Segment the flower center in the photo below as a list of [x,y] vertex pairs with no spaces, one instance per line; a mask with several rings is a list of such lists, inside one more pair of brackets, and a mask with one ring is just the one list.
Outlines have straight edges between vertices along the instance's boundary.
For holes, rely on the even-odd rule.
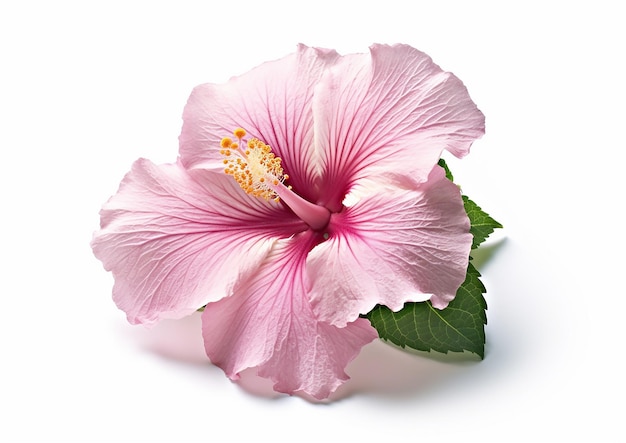
[[255,138],[249,139],[243,148],[242,139],[246,134],[245,130],[239,128],[234,131],[234,135],[238,138],[238,142],[233,142],[232,138],[226,137],[221,140],[221,148],[220,153],[226,157],[223,161],[226,167],[224,172],[232,176],[246,193],[268,200],[272,199],[278,202],[280,198],[275,189],[278,185],[284,183],[284,180],[288,179],[288,175],[283,173],[282,162],[281,158],[275,156],[270,147],[260,140]]
[[330,219],[330,212],[327,208],[311,203],[293,192],[291,186],[286,186],[283,182],[290,177],[283,171],[281,158],[275,156],[270,146],[255,137],[246,142],[242,139],[247,134],[243,128],[237,128],[233,133],[237,139],[236,143],[229,137],[225,137],[220,141],[221,148],[220,152],[224,157],[225,173],[232,176],[244,191],[248,194],[265,199],[277,202],[281,200],[302,220],[315,230],[320,230],[326,227]]

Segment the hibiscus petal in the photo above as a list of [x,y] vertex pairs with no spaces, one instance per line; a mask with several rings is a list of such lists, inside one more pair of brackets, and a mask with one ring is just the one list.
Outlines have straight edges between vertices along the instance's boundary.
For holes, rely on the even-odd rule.
[[129,322],[149,324],[163,318],[178,318],[185,316],[209,302],[229,295],[236,281],[252,273],[263,260],[275,238],[289,237],[307,226],[280,205],[274,205],[245,195],[232,179],[224,174],[204,173],[201,181],[195,180],[178,164],[157,166],[145,159],[139,159],[122,181],[119,191],[104,206],[101,212],[101,230],[95,233],[92,243],[94,253],[115,278],[113,297],[118,307],[126,312]]
[[389,188],[382,192],[364,198],[343,212],[332,216],[329,228],[330,238],[312,250],[307,261],[307,269],[312,282],[311,297],[312,306],[319,319],[340,327],[369,311],[377,304],[385,305],[394,311],[401,309],[405,302],[431,300],[435,307],[444,308],[453,297],[465,277],[472,240],[469,221],[464,209],[459,187],[446,179],[442,168],[436,166],[427,181],[414,189]]
[[219,154],[220,139],[231,134],[236,127],[243,127],[250,136],[258,138],[270,145],[277,156],[282,158],[285,171],[291,176],[290,183],[303,197],[311,199],[314,192],[316,178],[319,174],[319,162],[313,149],[312,97],[314,88],[324,70],[335,62],[339,56],[335,51],[310,48],[300,44],[297,52],[279,60],[265,63],[243,75],[233,78],[226,84],[203,84],[194,89],[185,108],[183,116],[184,122],[180,139],[180,154],[183,164],[189,168],[223,169],[222,158]]
[[444,148],[460,158],[468,153],[472,142],[484,134],[484,117],[470,98],[465,86],[452,74],[443,71],[425,54],[407,45],[375,45],[370,48],[371,54],[357,54],[343,57],[336,66],[328,70],[322,79],[314,98],[315,137],[323,154],[325,192],[333,197],[328,206],[338,206],[350,185],[361,178],[375,176],[386,171],[394,171],[400,174],[409,174],[418,181],[425,181]]
[[237,379],[240,372],[251,367],[258,367],[258,375],[272,379],[275,383],[274,390],[291,394],[301,390],[319,399],[328,397],[341,383],[349,378],[344,371],[345,366],[356,356],[362,347],[378,336],[366,319],[359,319],[340,328],[319,322],[312,312],[306,291],[307,277],[304,268],[306,254],[312,246],[315,234],[309,232],[300,234],[289,241],[278,241],[263,266],[256,275],[236,288],[233,296],[207,305],[203,314],[203,333],[207,355],[213,363],[222,368],[231,379]]

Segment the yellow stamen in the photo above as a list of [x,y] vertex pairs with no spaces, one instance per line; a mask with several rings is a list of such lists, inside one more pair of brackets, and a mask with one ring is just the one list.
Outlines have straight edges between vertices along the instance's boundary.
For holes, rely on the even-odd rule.
[[[233,133],[238,138],[239,143],[234,142],[228,137],[223,138],[220,144],[222,148],[219,152],[226,157],[223,161],[226,166],[224,172],[232,176],[246,193],[269,200],[279,201],[279,197],[275,191],[275,187],[284,182],[288,176],[283,173],[282,160],[273,153],[270,147],[257,138],[253,138],[241,145],[242,139],[247,133],[243,128],[237,128]],[[245,150],[238,147],[245,146]]]

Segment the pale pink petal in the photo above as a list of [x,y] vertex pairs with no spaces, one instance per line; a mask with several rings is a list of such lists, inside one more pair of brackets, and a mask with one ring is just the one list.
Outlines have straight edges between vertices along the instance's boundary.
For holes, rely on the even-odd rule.
[[313,249],[307,261],[307,270],[312,281],[311,300],[313,308],[319,319],[340,327],[369,311],[377,304],[385,305],[394,311],[401,309],[406,302],[432,300],[434,307],[443,308],[452,300],[465,277],[472,237],[469,231],[470,224],[464,209],[459,188],[445,177],[442,168],[436,166],[427,182],[418,185],[417,189],[388,188],[383,192],[364,198],[343,212],[333,215],[328,229],[330,238]]
[[218,145],[223,137],[232,136],[232,131],[238,127],[244,128],[251,137],[257,137],[272,147],[277,156],[282,158],[285,172],[291,176],[290,184],[304,197],[313,200],[316,180],[319,173],[319,163],[315,156],[313,139],[312,102],[313,90],[325,68],[335,63],[339,55],[334,51],[311,48],[300,45],[297,52],[279,60],[265,63],[243,75],[233,78],[226,84],[203,84],[194,89],[185,108],[183,116],[184,122],[180,139],[180,154],[183,164],[189,168],[223,169]]
[[362,347],[378,336],[366,319],[359,319],[341,328],[318,322],[311,309],[306,291],[308,284],[304,266],[307,253],[314,243],[317,234],[310,232],[302,233],[290,240],[277,243],[257,275],[236,287],[233,296],[207,305],[203,314],[203,334],[207,354],[213,363],[222,368],[230,378],[237,379],[240,372],[248,368],[257,367],[260,376],[272,379],[275,383],[274,389],[288,394],[303,391],[319,399],[328,397],[341,383],[349,378],[344,371],[345,366],[357,355]]
[[113,298],[119,308],[126,312],[129,322],[149,324],[163,318],[179,318],[192,312],[208,302],[228,296],[237,282],[254,271],[264,259],[275,238],[288,237],[307,228],[284,207],[250,197],[242,192],[232,178],[223,174],[205,173],[195,181],[179,164],[157,166],[147,160],[139,159],[122,182],[119,191],[104,206],[101,212],[101,230],[95,233],[92,242],[93,252],[114,275]]
[[314,98],[314,112],[316,140],[324,156],[324,195],[331,200],[324,203],[337,209],[348,188],[356,181],[365,177],[371,178],[385,172],[411,175],[417,182],[425,180],[444,148],[459,157],[467,154],[472,142],[484,134],[484,117],[473,102],[461,81],[452,74],[441,70],[426,54],[406,45],[375,45],[370,48],[371,54],[357,54],[343,57],[339,63],[327,71],[320,82]]

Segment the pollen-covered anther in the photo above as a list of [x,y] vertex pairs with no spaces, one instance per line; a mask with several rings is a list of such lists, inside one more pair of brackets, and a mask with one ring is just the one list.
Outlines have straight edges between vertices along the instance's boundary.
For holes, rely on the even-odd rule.
[[238,128],[234,130],[233,133],[238,139],[242,139],[246,135],[246,131],[242,128]]
[[222,148],[227,148],[231,147],[232,143],[233,143],[232,139],[228,137],[223,137],[220,143],[220,144]]
[[232,176],[246,193],[269,200],[279,201],[275,188],[289,177],[282,170],[282,160],[273,153],[270,146],[257,138],[253,138],[242,144],[243,138],[247,132],[241,128],[237,128],[233,133],[238,139],[240,143],[235,143],[229,137],[224,137],[220,144],[222,148],[219,153],[226,157],[223,161],[226,166],[224,172]]

